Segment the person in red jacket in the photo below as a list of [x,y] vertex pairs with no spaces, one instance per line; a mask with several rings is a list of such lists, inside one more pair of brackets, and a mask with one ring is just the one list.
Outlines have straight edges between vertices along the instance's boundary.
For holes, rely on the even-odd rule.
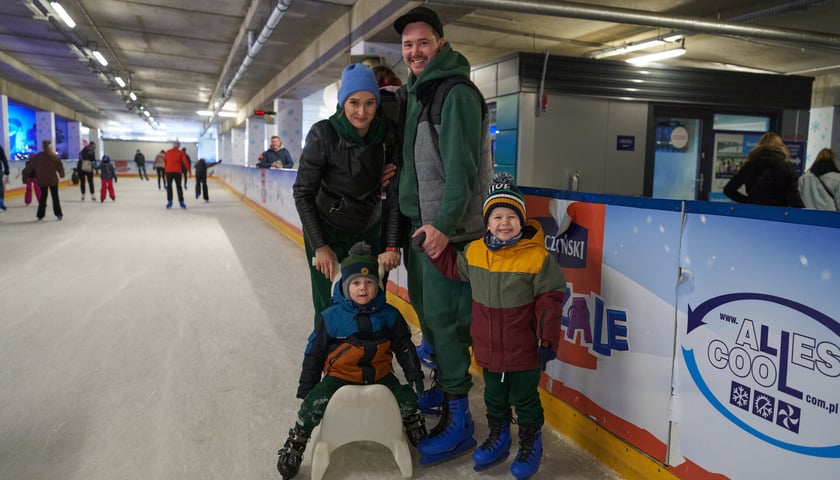
[[189,174],[191,170],[190,164],[185,154],[180,148],[180,141],[175,140],[171,149],[167,150],[164,156],[167,194],[167,200],[166,209],[172,208],[173,197],[172,186],[174,180],[177,190],[179,203],[182,209],[187,208],[184,202],[183,191],[181,181],[182,170]]

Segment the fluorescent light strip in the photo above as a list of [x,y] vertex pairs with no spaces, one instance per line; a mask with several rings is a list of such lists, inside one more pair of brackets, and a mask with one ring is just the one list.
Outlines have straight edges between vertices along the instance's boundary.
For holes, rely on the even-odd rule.
[[107,66],[108,62],[103,55],[99,50],[94,50],[92,53],[93,57],[103,66]]
[[49,3],[59,16],[69,28],[73,29],[76,25],[75,21],[70,16],[64,9],[60,3],[56,2]]
[[132,91],[130,93],[129,91],[129,96],[132,101],[136,101],[137,99],[137,98],[136,94]]
[[624,54],[640,50],[657,46],[664,44],[664,41],[659,39],[654,39],[624,46],[615,49],[604,51],[595,54],[590,58],[600,59]]
[[[220,111],[215,114],[219,117],[234,118],[238,116],[237,112],[227,111]],[[213,111],[205,110],[200,110],[195,113],[200,116],[205,116],[210,117],[214,115]]]
[[122,88],[123,88],[127,85],[126,84],[123,79],[119,76],[115,76],[114,79],[115,82]]
[[686,54],[686,49],[682,47],[666,50],[629,59],[625,62],[635,65],[644,65],[658,61],[677,57]]

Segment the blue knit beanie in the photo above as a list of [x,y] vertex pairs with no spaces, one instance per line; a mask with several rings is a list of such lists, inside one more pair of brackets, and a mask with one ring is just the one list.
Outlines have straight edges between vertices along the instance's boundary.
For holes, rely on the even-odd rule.
[[338,103],[339,107],[343,108],[345,102],[350,95],[359,91],[366,91],[371,93],[375,96],[377,107],[380,103],[380,97],[378,85],[375,76],[372,71],[368,66],[361,64],[351,64],[342,71],[341,84],[338,93]]

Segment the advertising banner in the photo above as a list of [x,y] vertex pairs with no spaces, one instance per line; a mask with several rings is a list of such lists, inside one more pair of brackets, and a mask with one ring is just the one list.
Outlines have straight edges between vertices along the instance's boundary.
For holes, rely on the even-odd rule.
[[292,190],[296,176],[296,171],[290,170],[249,168],[230,165],[223,163],[213,167],[213,171],[216,177],[268,212],[270,212],[289,226],[299,231],[301,227],[294,201]]
[[749,152],[757,144],[762,133],[726,132],[715,132],[714,137],[713,164],[713,177],[709,197],[709,201],[730,201],[723,192],[723,188],[746,160]]
[[[709,197],[709,201],[732,201],[723,193],[723,189],[727,183],[741,167],[746,160],[749,152],[757,145],[763,133],[727,132],[716,131],[714,135],[713,166],[713,177]],[[784,141],[790,155],[790,159],[797,171],[798,176],[804,172],[805,149],[805,142]]]
[[[562,308],[562,327],[557,358],[549,362],[540,384],[545,390],[655,460],[683,480],[836,479],[840,456],[840,261],[840,230],[834,213],[745,205],[734,209],[722,204],[587,194],[522,187],[527,195],[527,214],[542,224],[545,246],[563,269],[568,284]],[[247,199],[300,229],[291,191],[295,173],[219,165],[217,176]],[[751,149],[753,139],[740,132],[740,138],[718,137],[721,154]],[[398,268],[388,277],[402,299],[408,300],[404,267]]]
[[840,283],[840,258],[837,254],[838,229],[696,213],[687,214],[679,262],[683,272],[678,288],[677,347],[675,362],[674,434],[669,464],[680,464],[680,456],[688,457],[706,469],[733,479],[780,478],[836,479],[840,456],[840,328],[836,306]]
[[609,430],[663,463],[666,455],[669,431],[668,413],[671,390],[675,301],[681,217],[680,212],[655,210],[533,197],[528,197],[528,213],[540,221],[546,235],[546,247],[563,267],[567,282],[567,293],[563,307],[563,332],[557,360],[550,362],[546,370],[545,390],[579,409]]

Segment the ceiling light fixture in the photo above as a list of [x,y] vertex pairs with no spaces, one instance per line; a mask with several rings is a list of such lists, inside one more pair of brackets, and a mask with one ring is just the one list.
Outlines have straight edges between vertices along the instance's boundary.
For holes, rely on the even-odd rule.
[[33,14],[33,18],[37,20],[48,20],[48,16],[41,10],[38,7],[34,2],[30,0],[31,1],[26,1],[22,2],[25,7]]
[[103,66],[107,66],[108,62],[103,55],[99,50],[93,50],[92,52],[92,56]]
[[73,20],[60,3],[56,2],[49,3],[59,16],[69,28],[73,29],[76,25],[75,21]]
[[213,112],[208,110],[200,110],[195,113],[200,116],[205,116],[210,117],[208,116],[213,116]]
[[79,60],[83,62],[87,62],[89,60],[87,54],[80,48],[76,45],[73,43],[68,43],[68,46],[71,51],[76,55]]
[[132,101],[136,101],[137,99],[137,95],[132,91],[129,92],[129,97]]
[[237,112],[223,111],[218,112],[218,117],[234,118],[238,116]]
[[632,43],[621,47],[599,51],[591,55],[591,58],[596,59],[600,59],[620,55],[657,46],[665,44],[664,40],[656,39],[636,43]]
[[683,43],[680,47],[678,47],[653,53],[646,55],[644,55],[627,60],[627,63],[639,66],[648,64],[662,60],[678,57],[685,54],[686,50]]
[[124,88],[126,85],[125,81],[119,76],[115,76],[114,79],[115,83],[116,83],[122,88]]

